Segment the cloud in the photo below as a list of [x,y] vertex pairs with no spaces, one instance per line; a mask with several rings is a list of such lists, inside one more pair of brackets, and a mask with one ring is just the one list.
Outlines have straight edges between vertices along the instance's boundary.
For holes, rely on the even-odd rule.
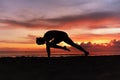
[[120,46],[120,40],[113,39],[115,40],[111,40],[111,42],[109,43],[111,43],[113,47],[117,47],[119,50]]
[[70,36],[74,41],[79,42],[84,42],[85,41],[86,42],[91,41],[93,43],[107,43],[111,40],[116,39],[120,39],[120,34],[79,34]]
[[28,35],[25,37],[21,37],[21,38],[26,40],[22,41],[18,41],[8,40],[0,40],[0,43],[6,43],[19,44],[35,44],[36,38],[36,36],[34,35],[28,34],[30,35]]
[[49,19],[46,20],[53,22],[68,22],[76,20],[82,21],[83,20],[90,20],[97,21],[108,18],[115,17],[115,16],[118,17],[118,15],[120,19],[120,15],[117,14],[119,13],[109,12],[94,12],[92,13],[81,15],[77,15],[65,16],[57,18]]
[[[48,21],[44,20],[40,20],[40,19],[36,21],[31,20],[27,21],[23,21],[11,20],[3,19],[5,20],[1,19],[0,18],[0,23],[8,25],[1,28],[3,29],[7,29],[8,27],[8,29],[12,28],[17,29],[15,28],[20,28],[33,29],[45,29],[50,28],[48,29],[56,27],[57,25],[60,26],[58,24],[54,23],[54,24]],[[34,22],[31,22],[32,21]]]
[[0,43],[6,43],[19,44],[33,44],[35,42],[31,41],[17,41],[5,40],[1,40]]
[[113,22],[118,21],[118,23],[120,19],[120,15],[118,13],[110,12],[95,12],[91,13],[82,15],[77,15],[65,16],[54,18],[37,18],[24,21],[13,20],[5,19],[0,19],[0,23],[10,25],[6,27],[9,28],[19,28],[34,29],[39,29],[37,28],[42,29],[63,29],[61,28],[65,29],[69,28],[69,30],[71,26],[71,28],[75,28],[77,24],[78,28],[79,28],[84,25],[88,26],[86,27],[95,28],[100,28],[107,25],[104,24],[107,23],[111,24]]
[[34,35],[29,34],[30,35],[26,35],[28,36],[24,38],[28,39],[35,39],[37,37]]
[[38,36],[29,34],[25,37],[21,37],[27,40],[29,42],[35,43],[36,39],[36,37]]
[[119,32],[118,34],[79,34],[72,36],[74,37],[81,36],[82,37],[86,37],[93,38],[93,37],[97,39],[97,38],[101,38],[99,39],[103,38],[101,37],[106,38],[104,37],[109,38],[115,38],[120,37],[120,36]]
[[0,22],[3,23],[9,24],[12,25],[17,25],[26,27],[29,26],[29,27],[32,26],[34,26],[30,23],[19,21],[13,20],[1,19]]
[[120,19],[120,15],[118,13],[110,12],[95,12],[91,13],[82,15],[78,15],[66,16],[61,17],[52,19],[48,19],[48,21],[56,23],[55,22],[63,23],[63,26],[70,28],[70,26],[74,26],[71,28],[75,28],[75,27],[79,28],[83,26],[83,27],[86,26],[90,28],[96,28],[107,27],[106,24],[118,23],[116,22],[120,23],[119,21]]
[[[109,43],[95,44],[94,42],[94,44],[90,42],[86,43],[82,42],[80,45],[86,49],[91,53],[100,52],[106,52],[102,55],[110,54],[109,55],[116,55],[117,53],[115,52],[118,52],[119,54],[120,50],[119,47],[120,49],[120,40],[113,39],[113,41],[112,39]],[[98,54],[93,54],[96,55]],[[100,53],[99,55],[101,55]],[[111,53],[112,51],[112,54]]]

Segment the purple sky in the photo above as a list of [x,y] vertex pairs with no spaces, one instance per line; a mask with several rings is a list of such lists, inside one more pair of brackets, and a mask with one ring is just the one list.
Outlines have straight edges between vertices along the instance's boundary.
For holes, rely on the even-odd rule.
[[43,18],[53,18],[66,16],[79,15],[97,12],[114,12],[119,13],[120,11],[119,9],[120,5],[120,1],[118,0],[0,0],[0,17],[4,19],[19,19],[23,20],[26,19]]

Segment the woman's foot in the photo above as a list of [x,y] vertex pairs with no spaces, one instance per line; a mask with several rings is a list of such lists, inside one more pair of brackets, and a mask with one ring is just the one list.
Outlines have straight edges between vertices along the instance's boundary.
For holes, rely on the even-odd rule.
[[85,54],[85,56],[88,56],[89,54],[90,53],[86,51]]

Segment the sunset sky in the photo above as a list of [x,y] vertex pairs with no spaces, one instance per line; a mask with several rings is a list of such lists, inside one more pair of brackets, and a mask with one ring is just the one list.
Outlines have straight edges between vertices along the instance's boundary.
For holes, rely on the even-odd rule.
[[[46,31],[51,30],[62,30],[68,33],[72,40],[78,43],[85,42],[100,43],[98,44],[105,43],[109,43],[112,39],[120,40],[120,0],[0,0],[0,51],[19,50],[29,50],[41,48],[46,47],[44,46],[40,46],[35,44],[35,41],[36,37],[42,37]],[[64,45],[64,43],[61,44]]]

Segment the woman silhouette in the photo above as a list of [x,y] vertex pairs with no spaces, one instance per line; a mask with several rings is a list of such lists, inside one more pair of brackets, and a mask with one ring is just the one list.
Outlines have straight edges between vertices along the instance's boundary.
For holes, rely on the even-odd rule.
[[67,33],[66,33],[62,31],[55,30],[51,30],[51,31],[46,32],[44,36],[45,37],[42,37],[36,38],[36,42],[39,46],[40,45],[46,44],[46,48],[48,56],[49,58],[50,56],[50,47],[55,48],[57,48],[70,51],[65,45],[64,47],[57,45],[57,44],[63,41],[68,44],[84,52],[86,57],[87,56],[89,55],[89,52],[87,51],[79,45],[75,44],[68,36]]

